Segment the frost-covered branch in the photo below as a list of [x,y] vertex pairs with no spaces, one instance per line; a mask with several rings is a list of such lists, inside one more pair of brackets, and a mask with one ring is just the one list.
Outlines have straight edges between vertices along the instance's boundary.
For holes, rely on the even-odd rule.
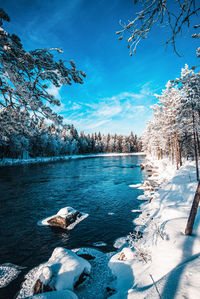
[[[120,20],[120,24],[122,29],[116,32],[117,35],[119,35],[118,39],[121,40],[127,36],[128,47],[130,51],[130,55],[135,54],[138,43],[143,39],[146,39],[154,26],[156,24],[169,28],[170,34],[166,41],[166,44],[172,44],[175,52],[179,55],[179,54],[176,48],[176,39],[179,34],[184,30],[185,26],[189,28],[191,23],[191,19],[194,15],[198,15],[200,8],[200,2],[195,0],[172,0],[174,1],[166,0],[136,0],[134,4],[137,4],[141,10],[137,12],[134,19],[123,24]],[[199,28],[199,25],[195,25],[195,29]],[[192,37],[200,37],[197,34]]]

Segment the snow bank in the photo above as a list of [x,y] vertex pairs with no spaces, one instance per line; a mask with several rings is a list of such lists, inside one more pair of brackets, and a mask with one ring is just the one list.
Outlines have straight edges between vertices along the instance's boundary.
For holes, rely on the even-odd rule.
[[40,157],[25,159],[18,159],[4,158],[0,160],[0,166],[10,166],[17,165],[30,164],[45,163],[61,161],[66,161],[76,159],[96,158],[97,157],[106,157],[125,156],[136,156],[140,155],[144,156],[145,154],[141,152],[137,152],[139,153],[111,153],[99,154],[79,155],[69,155],[65,156],[47,157]]
[[[38,221],[37,225],[38,224],[39,226],[43,226],[51,225],[48,222],[48,221],[57,216],[60,216],[64,218],[68,217],[76,213],[78,211],[70,207],[65,207],[61,209],[60,209],[57,214],[50,216],[42,220]],[[89,216],[89,214],[83,213],[81,211],[81,216],[78,216],[75,221],[68,226],[67,225],[67,230],[69,230],[73,229],[76,225]]]
[[25,298],[33,295],[34,289],[35,284],[38,279],[45,284],[47,284],[51,287],[54,287],[57,291],[66,290],[73,290],[74,285],[79,278],[82,273],[90,273],[91,267],[88,261],[78,256],[72,251],[62,248],[58,247],[53,251],[52,255],[48,261],[31,270],[25,277],[25,280],[19,293],[17,299]]
[[10,263],[5,263],[1,265],[0,266],[0,288],[6,287],[10,282],[17,278],[23,268],[23,267],[18,266]]
[[[117,278],[116,284],[117,294],[112,296],[112,298],[191,298],[195,299],[200,298],[199,276],[200,250],[200,228],[199,224],[200,214],[199,210],[195,223],[193,236],[186,236],[184,232],[197,185],[195,177],[195,166],[193,162],[187,162],[178,170],[171,166],[169,161],[163,160],[161,161],[149,161],[153,167],[151,176],[149,178],[150,186],[162,186],[159,190],[151,192],[152,197],[150,201],[143,203],[140,207],[142,212],[134,222],[137,226],[137,230],[143,232],[143,238],[134,238],[131,240],[132,256],[125,258],[124,248],[110,259],[109,266],[113,273]],[[157,172],[155,177],[154,168]]]

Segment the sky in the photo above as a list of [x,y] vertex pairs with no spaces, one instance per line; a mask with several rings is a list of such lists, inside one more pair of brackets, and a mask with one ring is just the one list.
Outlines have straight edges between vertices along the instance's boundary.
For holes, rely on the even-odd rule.
[[17,34],[21,39],[26,50],[57,47],[63,49],[64,53],[59,56],[63,59],[74,60],[78,69],[84,71],[87,75],[83,85],[77,84],[63,86],[58,89],[51,85],[49,91],[62,101],[61,107],[55,107],[55,111],[62,115],[65,123],[69,124],[73,123],[78,130],[87,133],[97,132],[128,135],[131,131],[140,136],[145,129],[147,121],[152,119],[152,111],[150,107],[157,102],[154,94],[160,94],[168,80],[174,79],[180,76],[181,68],[187,63],[190,67],[198,63],[195,53],[198,46],[198,41],[191,38],[189,33],[185,32],[177,41],[177,47],[182,57],[177,56],[171,47],[164,45],[169,33],[167,27],[161,28],[157,25],[150,33],[149,37],[139,44],[136,52],[133,56],[129,55],[126,40],[119,41],[115,32],[121,29],[119,21],[126,22],[133,19],[137,9],[132,0],[16,0],[0,0],[0,6],[7,12],[11,19],[10,23],[6,24],[5,28],[8,32]]

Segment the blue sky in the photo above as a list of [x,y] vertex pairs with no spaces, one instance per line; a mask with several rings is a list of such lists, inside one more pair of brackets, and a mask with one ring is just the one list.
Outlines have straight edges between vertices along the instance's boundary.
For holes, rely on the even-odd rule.
[[22,40],[25,49],[60,47],[65,51],[60,58],[67,59],[73,59],[76,63],[77,67],[85,72],[87,76],[83,85],[76,84],[58,89],[51,87],[51,92],[61,99],[62,105],[55,110],[63,116],[66,123],[73,123],[79,131],[89,133],[94,132],[128,134],[132,131],[139,135],[145,130],[146,121],[152,118],[150,106],[156,102],[154,93],[159,94],[169,79],[173,79],[179,76],[181,69],[187,63],[190,67],[198,63],[195,53],[198,43],[187,34],[183,34],[177,41],[177,46],[182,57],[176,55],[171,47],[166,48],[163,44],[168,34],[167,28],[160,29],[157,25],[146,40],[138,46],[136,54],[130,57],[126,42],[118,40],[115,32],[120,30],[119,21],[131,20],[136,12],[136,7],[131,0],[19,0],[0,0],[0,5],[9,15],[12,21],[5,26],[9,32],[17,34]]

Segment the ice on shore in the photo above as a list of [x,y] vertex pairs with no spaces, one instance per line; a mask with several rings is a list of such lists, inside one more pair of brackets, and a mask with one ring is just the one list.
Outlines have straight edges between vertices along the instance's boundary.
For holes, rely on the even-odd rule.
[[135,184],[129,185],[129,187],[134,188],[138,188],[142,186],[142,184],[140,182],[139,184]]
[[95,242],[91,245],[98,247],[106,246],[107,244],[105,242],[99,241],[97,242]]
[[28,299],[78,299],[78,298],[75,293],[69,290],[63,290],[61,291],[55,291],[44,293],[43,293],[29,297],[25,298]]
[[110,153],[98,154],[78,155],[70,155],[60,156],[44,157],[40,157],[25,159],[20,159],[4,158],[0,160],[0,166],[4,166],[23,165],[30,164],[45,163],[61,161],[66,161],[78,159],[95,158],[108,157],[127,156],[136,156],[140,155],[144,156],[145,154],[141,152],[137,152],[139,153]]
[[5,263],[0,265],[0,288],[6,287],[10,282],[17,278],[23,268],[24,267],[21,267],[11,263]]

